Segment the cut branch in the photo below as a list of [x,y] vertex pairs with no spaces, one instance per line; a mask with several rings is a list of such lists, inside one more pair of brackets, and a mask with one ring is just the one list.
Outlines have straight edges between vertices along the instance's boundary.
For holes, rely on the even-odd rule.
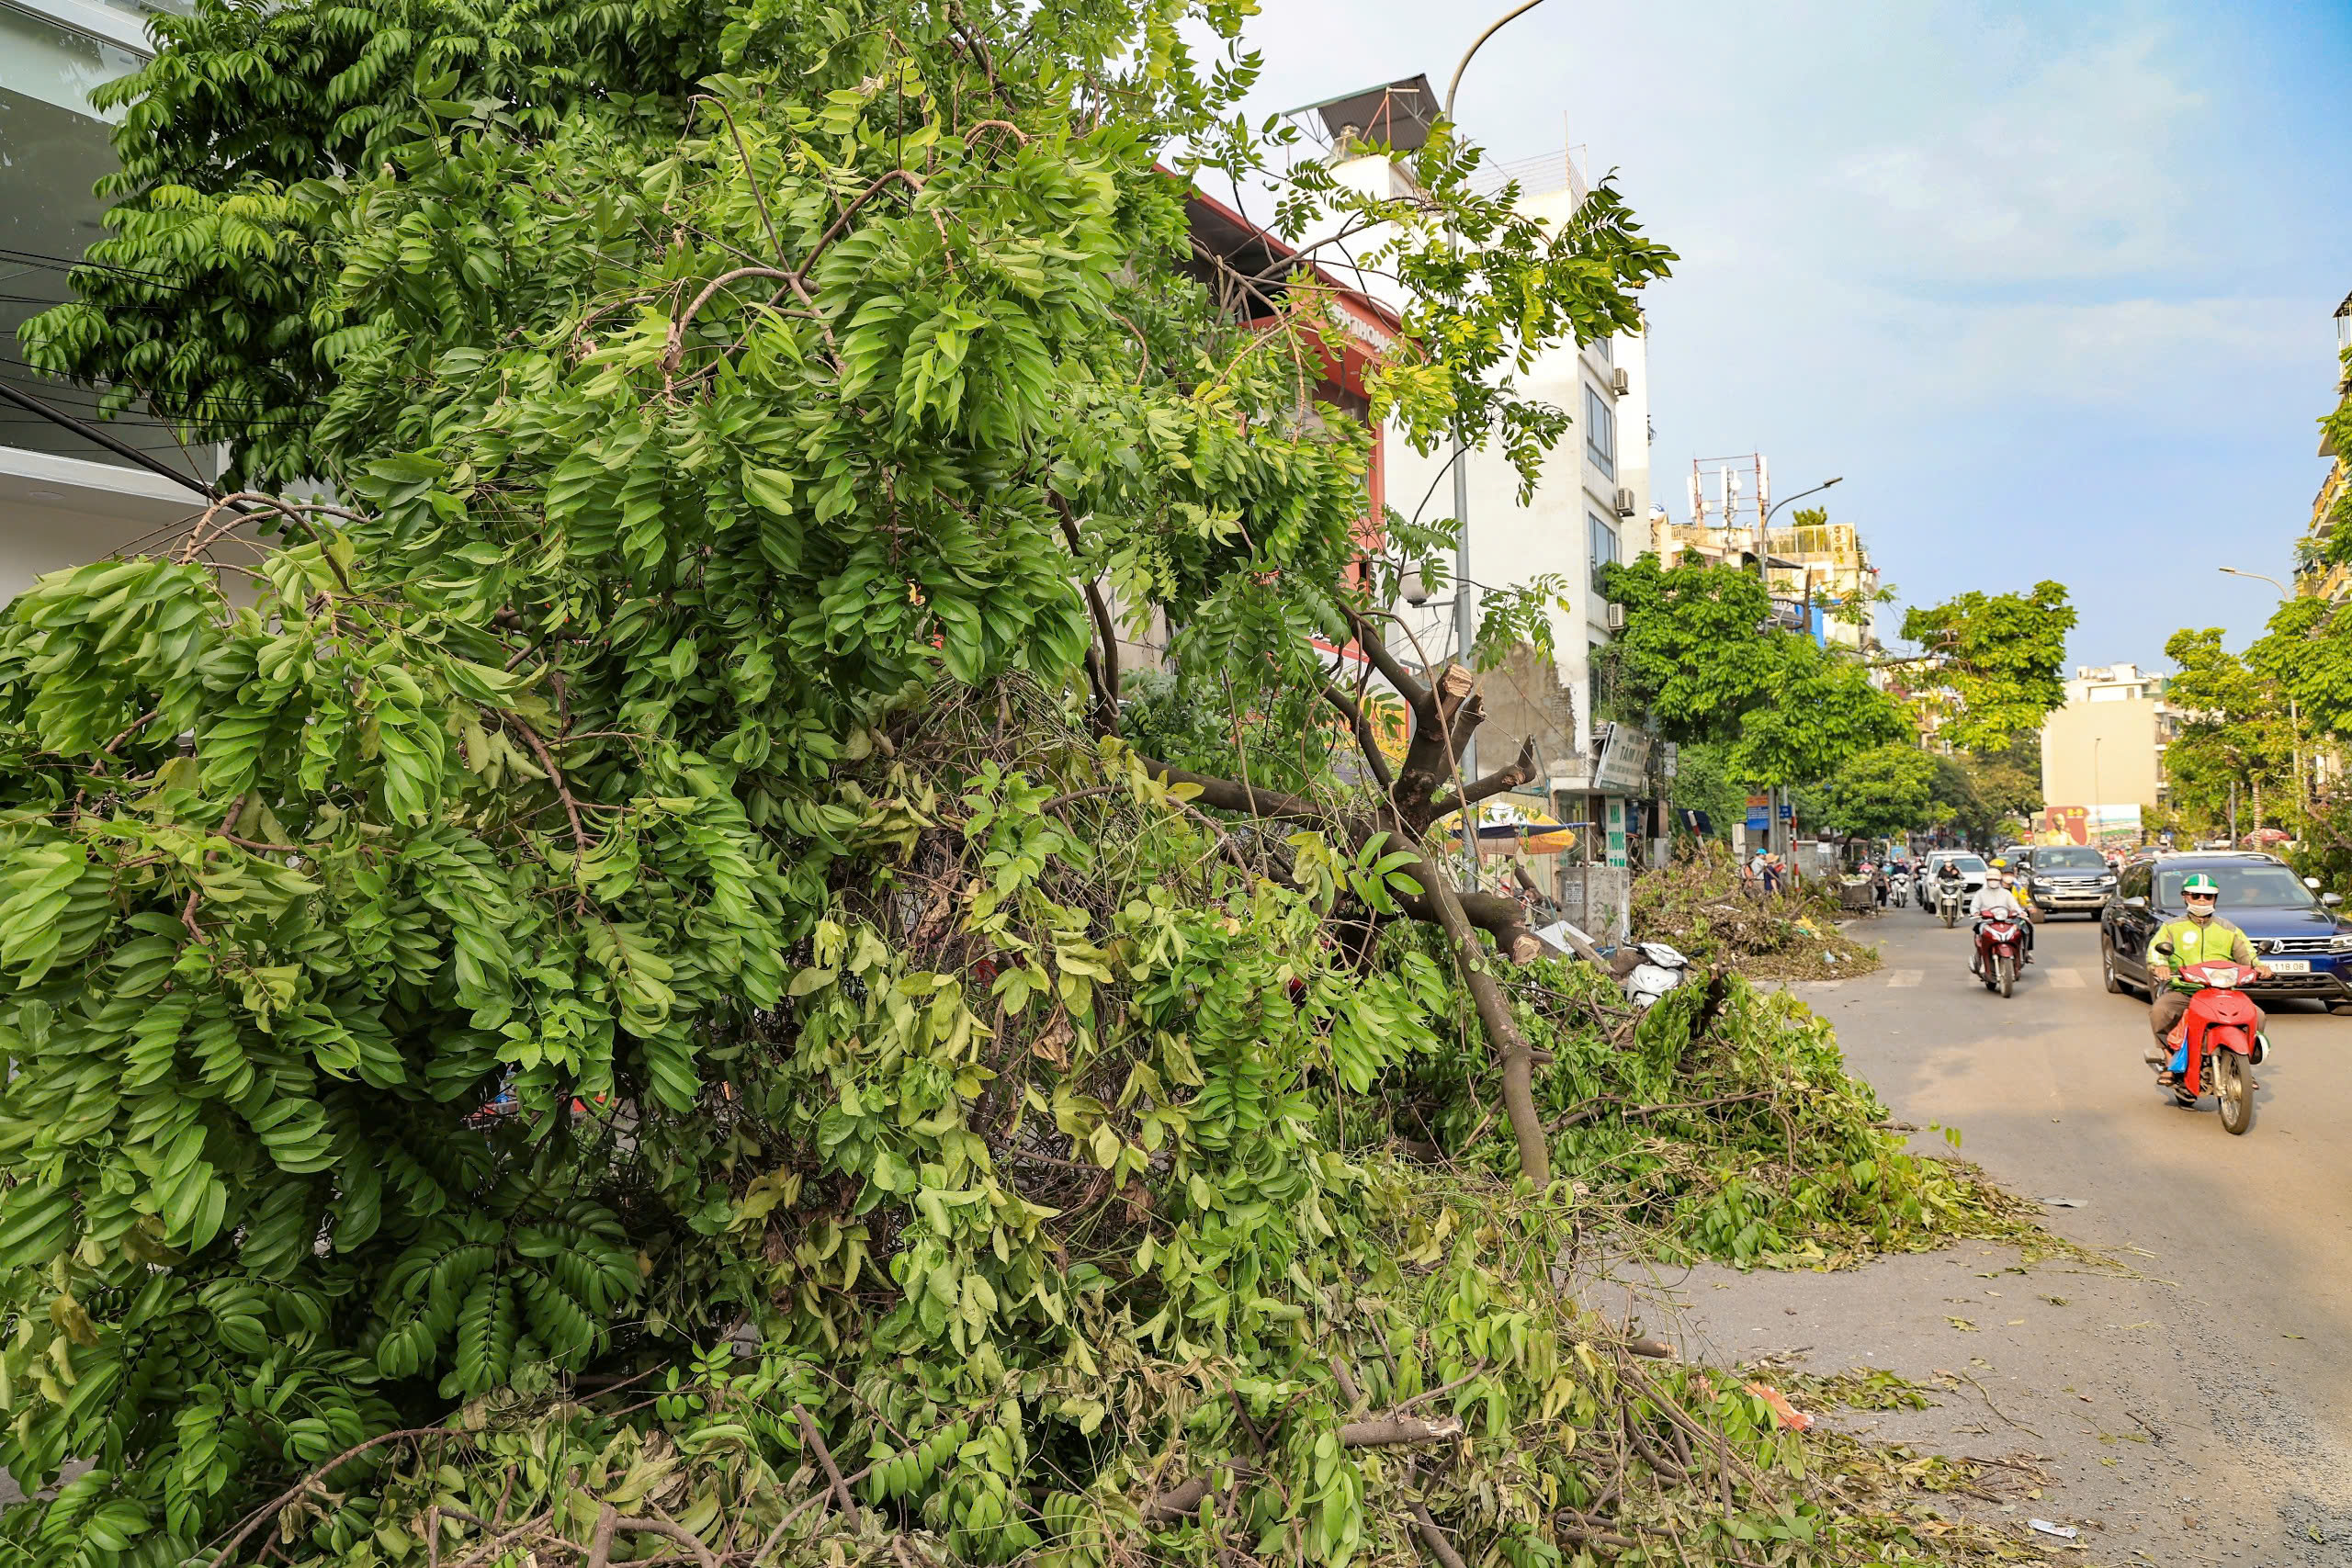
[[1238,1461],[1230,1461],[1204,1473],[1189,1479],[1175,1487],[1145,1502],[1138,1513],[1146,1525],[1174,1523],[1193,1517],[1202,1503],[1216,1490],[1220,1481],[1238,1483],[1256,1474],[1256,1467]]
[[1447,1416],[1427,1419],[1406,1416],[1390,1416],[1341,1425],[1337,1435],[1342,1448],[1356,1449],[1458,1440],[1464,1437],[1466,1429],[1461,1418]]
[[860,1522],[860,1512],[847,1483],[812,1420],[802,1407],[796,1404],[794,1410],[801,1433],[820,1463],[841,1513],[854,1529]]
[[1195,773],[1139,755],[1149,775],[1164,784],[1199,785],[1197,799],[1203,805],[1263,818],[1326,824],[1332,813],[1312,801],[1229,780]]
[[[1453,1417],[1430,1419],[1393,1416],[1342,1425],[1336,1432],[1341,1448],[1355,1449],[1461,1440],[1467,1435],[1463,1421]],[[1138,1512],[1146,1524],[1165,1524],[1189,1518],[1222,1483],[1239,1483],[1257,1473],[1257,1467],[1241,1461],[1227,1461],[1145,1502]]]
[[1441,797],[1429,808],[1432,821],[1498,795],[1522,787],[1536,777],[1539,764],[1534,737],[1527,738],[1515,761],[1461,789]]
[[[1513,1015],[1510,1000],[1494,976],[1486,970],[1476,931],[1449,879],[1441,869],[1430,865],[1426,899],[1454,949],[1458,969],[1471,996],[1490,1045],[1500,1058],[1504,1108],[1517,1142],[1521,1173],[1538,1191],[1548,1186],[1550,1177],[1548,1141],[1532,1093],[1533,1055]],[[1525,942],[1540,946],[1540,940],[1526,931]]]

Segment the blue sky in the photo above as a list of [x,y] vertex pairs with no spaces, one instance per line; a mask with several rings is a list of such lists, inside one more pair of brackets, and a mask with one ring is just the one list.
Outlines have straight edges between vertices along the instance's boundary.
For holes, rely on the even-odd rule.
[[[2352,289],[2352,163],[2343,106],[2352,73],[2352,4],[1995,3],[1664,0],[1635,6],[1549,0],[1489,41],[1464,76],[1459,110],[1465,130],[1504,161],[1577,144],[1594,173],[1613,169],[1644,223],[1684,259],[1648,296],[1657,494],[1679,518],[1691,457],[1761,449],[1781,495],[1834,473],[1832,519],[1859,525],[1903,603],[2062,580],[2082,609],[2069,660],[2157,664],[2175,627],[2222,625],[2236,643],[2259,631],[2274,595],[2216,571],[2224,563],[2283,579],[2322,475],[2314,422],[2332,400],[2335,306]],[[1464,48],[1509,0],[1264,0],[1248,36],[1266,57],[1260,113],[1425,70],[1441,90]]]

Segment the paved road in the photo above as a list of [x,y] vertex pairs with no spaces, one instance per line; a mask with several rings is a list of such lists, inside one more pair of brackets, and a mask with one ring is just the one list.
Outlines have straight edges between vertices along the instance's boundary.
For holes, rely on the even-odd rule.
[[[1660,1305],[1698,1352],[1726,1360],[1780,1353],[1820,1371],[1877,1364],[1953,1390],[1935,1411],[1855,1418],[1878,1436],[1948,1451],[2030,1457],[2052,1484],[1992,1515],[2020,1534],[2029,1515],[2079,1522],[2095,1562],[2352,1564],[2352,1021],[2309,1003],[2281,1004],[2249,1134],[2230,1137],[2212,1112],[2173,1110],[2143,1064],[2146,1004],[2102,989],[2096,924],[2067,919],[2040,928],[2038,954],[2010,1000],[1986,991],[1966,971],[1967,937],[1914,911],[1894,911],[1853,929],[1883,947],[1885,969],[1856,979],[1791,987],[1836,1026],[1849,1068],[1872,1082],[1897,1118],[1961,1127],[1964,1154],[2020,1196],[2075,1200],[2047,1213],[2049,1227],[2136,1269],[2127,1276],[2054,1261],[2026,1269],[2009,1251],[1974,1244],[1829,1276],[1703,1271],[1670,1283]],[[1941,1153],[1941,1139],[1925,1132],[1914,1143]]]
[[[1871,923],[1868,934],[1883,942],[1886,969],[1836,987],[1805,987],[1811,1004],[1837,1025],[1848,1060],[1905,1119],[1962,1126],[1966,1153],[2028,1196],[2083,1198],[2083,1227],[2053,1210],[2052,1225],[2156,1252],[2181,1283],[2269,1328],[2352,1350],[2352,1021],[2310,1002],[2282,1002],[2267,1029],[2275,1054],[2259,1072],[2256,1126],[2241,1138],[2224,1134],[2215,1114],[2172,1109],[2142,1063],[2147,1008],[2135,998],[2104,992],[2096,923],[2070,919],[2045,923],[2016,995],[2005,1001],[1966,973],[1966,931],[1900,910]],[[2331,1393],[2339,1406],[2352,1411],[2352,1353],[2335,1361]]]

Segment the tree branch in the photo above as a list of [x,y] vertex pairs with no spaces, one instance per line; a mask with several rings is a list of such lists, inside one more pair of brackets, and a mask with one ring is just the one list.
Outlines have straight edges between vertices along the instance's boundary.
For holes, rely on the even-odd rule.
[[990,56],[985,45],[970,29],[955,0],[947,0],[946,9],[951,28],[970,52],[991,91],[1010,111],[1018,112],[1018,103],[997,78]]
[[[1460,1440],[1466,1435],[1463,1421],[1453,1416],[1430,1419],[1394,1416],[1345,1424],[1336,1433],[1342,1448],[1354,1449]],[[1217,1487],[1220,1478],[1233,1482],[1245,1481],[1258,1472],[1255,1466],[1240,1461],[1227,1461],[1145,1502],[1139,1511],[1145,1524],[1172,1523],[1191,1517]]]
[[[1115,625],[1097,578],[1089,574],[1082,584],[1099,645],[1100,658],[1088,660],[1090,679],[1095,683],[1102,734],[1119,733],[1119,701],[1122,682]],[[1058,514],[1060,530],[1074,558],[1083,571],[1084,555],[1082,541],[1067,502],[1048,489],[1047,501]]]
[[1361,705],[1328,682],[1323,685],[1323,694],[1340,713],[1347,721],[1368,768],[1384,792],[1394,790],[1394,775],[1377,742],[1376,735]]
[[[1424,861],[1416,872],[1425,873],[1423,899],[1453,946],[1457,967],[1470,994],[1491,1047],[1501,1059],[1503,1104],[1518,1146],[1522,1174],[1539,1192],[1549,1184],[1550,1175],[1548,1141],[1532,1093],[1533,1055],[1515,1019],[1510,998],[1495,976],[1486,970],[1472,921],[1443,869]],[[1517,906],[1509,899],[1496,899],[1514,911],[1505,953],[1522,963],[1541,950],[1541,942],[1517,918]]]
[[1333,814],[1313,801],[1181,769],[1137,753],[1148,774],[1163,784],[1199,785],[1198,801],[1203,805],[1266,819],[1327,823]]
[[289,1504],[348,1461],[373,1448],[392,1441],[435,1436],[455,1438],[469,1444],[476,1441],[475,1435],[456,1427],[435,1427],[393,1430],[379,1435],[343,1451],[315,1469],[252,1514],[210,1562],[208,1568],[220,1568],[252,1533]]
[[1424,1504],[1417,1497],[1408,1499],[1407,1506],[1419,1539],[1441,1568],[1467,1568],[1460,1553],[1445,1540],[1441,1529]]
[[685,333],[697,314],[721,288],[746,277],[765,277],[783,281],[807,302],[802,280],[822,254],[841,234],[849,221],[868,200],[892,183],[903,183],[919,192],[925,184],[921,176],[906,169],[892,169],[879,177],[860,193],[822,233],[796,270],[752,265],[732,269],[710,280],[670,326],[663,361],[664,375],[674,375],[683,362]]
[[1442,796],[1429,807],[1431,819],[1435,820],[1497,795],[1519,788],[1535,779],[1539,764],[1534,738],[1530,735],[1514,761],[1460,790]]
[[621,1517],[612,1519],[613,1528],[616,1530],[660,1535],[676,1541],[688,1549],[704,1568],[718,1568],[718,1560],[700,1540],[682,1526],[666,1520],[639,1517]]
[[854,198],[820,237],[795,274],[796,277],[805,276],[826,249],[843,232],[850,219],[872,197],[893,182],[902,182],[919,193],[925,183],[922,177],[907,169],[892,169],[877,178]]
[[1369,619],[1352,608],[1342,607],[1355,635],[1357,646],[1362,649],[1369,661],[1411,706],[1418,710],[1430,700],[1430,689],[1420,679],[1408,671],[1388,648]]
[[861,1516],[857,1505],[832,1456],[805,1409],[797,1404],[793,1408],[802,1435],[819,1460],[841,1511],[854,1529],[858,1527]]

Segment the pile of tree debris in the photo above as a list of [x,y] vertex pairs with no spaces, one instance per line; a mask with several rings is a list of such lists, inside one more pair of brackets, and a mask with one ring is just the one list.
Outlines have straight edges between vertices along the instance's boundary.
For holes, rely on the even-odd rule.
[[1840,923],[1855,918],[1839,906],[1835,881],[1814,877],[1770,893],[1744,876],[1728,850],[1710,844],[1676,859],[1669,866],[1645,874],[1634,883],[1631,922],[1637,938],[1670,942],[1696,963],[1723,964],[1754,978],[1830,979],[1874,971],[1883,962],[1877,948]]

